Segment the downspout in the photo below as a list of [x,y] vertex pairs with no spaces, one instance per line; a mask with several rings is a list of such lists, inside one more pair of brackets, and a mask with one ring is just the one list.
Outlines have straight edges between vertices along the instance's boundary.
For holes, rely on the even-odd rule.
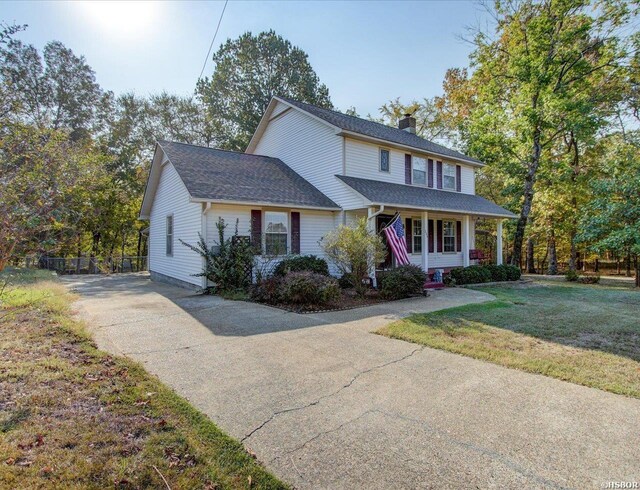
[[383,203],[381,206],[380,204],[380,209],[376,212],[372,214],[371,212],[371,208],[368,208],[368,220],[370,220],[374,218],[384,212],[385,208],[385,206]]

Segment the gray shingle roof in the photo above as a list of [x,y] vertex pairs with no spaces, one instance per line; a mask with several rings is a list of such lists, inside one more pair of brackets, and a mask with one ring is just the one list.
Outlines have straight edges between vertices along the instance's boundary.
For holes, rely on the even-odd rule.
[[483,164],[478,160],[467,156],[463,154],[427,140],[409,132],[357,117],[348,115],[338,112],[283,97],[277,97],[341,129],[387,141],[408,146],[417,149],[470,162],[476,164]]
[[334,202],[280,160],[276,158],[228,151],[168,141],[159,141],[158,143],[175,168],[190,194],[192,198],[224,201],[266,203],[307,207],[341,209]]
[[472,214],[498,216],[508,218],[516,217],[513,213],[480,196],[408,185],[389,183],[353,177],[337,175],[339,179],[372,202],[378,204],[406,206],[431,210],[472,213]]

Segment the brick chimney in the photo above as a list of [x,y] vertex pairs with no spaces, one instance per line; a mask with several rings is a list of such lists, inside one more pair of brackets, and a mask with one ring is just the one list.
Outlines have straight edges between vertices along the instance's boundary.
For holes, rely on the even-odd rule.
[[413,134],[416,134],[416,119],[409,114],[405,114],[403,118],[398,121],[399,129],[406,131]]

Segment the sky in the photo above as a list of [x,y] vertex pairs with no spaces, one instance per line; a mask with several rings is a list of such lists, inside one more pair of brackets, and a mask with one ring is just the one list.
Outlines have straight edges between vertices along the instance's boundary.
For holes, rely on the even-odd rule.
[[[307,1],[252,2],[231,0],[228,4],[212,51],[228,38],[234,38],[247,31],[255,33],[271,29],[305,51],[320,80],[328,86],[333,104],[343,111],[353,106],[361,114],[377,115],[381,104],[398,97],[404,102],[439,95],[447,68],[467,66],[471,45],[460,39],[468,27],[486,26],[486,16],[478,3],[463,1],[372,1],[317,2]],[[18,38],[41,49],[48,41],[57,40],[86,58],[102,88],[116,93],[133,92],[142,96],[163,91],[185,95],[192,94],[202,67],[224,4],[220,2],[83,2],[78,1],[24,2],[3,1],[0,10],[0,20],[6,23],[29,24],[27,30],[19,34]],[[204,75],[212,74],[214,65],[209,56]]]

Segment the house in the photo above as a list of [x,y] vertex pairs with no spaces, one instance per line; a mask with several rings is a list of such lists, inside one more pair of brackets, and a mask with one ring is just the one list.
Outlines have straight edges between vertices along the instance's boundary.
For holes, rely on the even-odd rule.
[[[149,269],[153,278],[196,287],[203,287],[202,278],[192,276],[202,270],[202,258],[179,242],[195,243],[201,233],[209,245],[215,244],[217,237],[216,222],[222,217],[232,232],[237,222],[239,233],[260,244],[264,256],[282,253],[323,255],[319,242],[325,234],[342,224],[349,224],[361,217],[367,217],[371,229],[380,230],[398,211],[403,219],[411,262],[428,271],[470,265],[475,242],[475,223],[480,218],[495,220],[497,228],[497,262],[502,260],[502,220],[515,217],[512,213],[475,194],[475,172],[484,163],[415,135],[415,119],[406,115],[395,128],[282,97],[273,97],[245,152],[241,153],[164,141],[157,144],[139,218],[150,220],[149,241]],[[380,269],[393,266],[393,259],[389,254]]]

